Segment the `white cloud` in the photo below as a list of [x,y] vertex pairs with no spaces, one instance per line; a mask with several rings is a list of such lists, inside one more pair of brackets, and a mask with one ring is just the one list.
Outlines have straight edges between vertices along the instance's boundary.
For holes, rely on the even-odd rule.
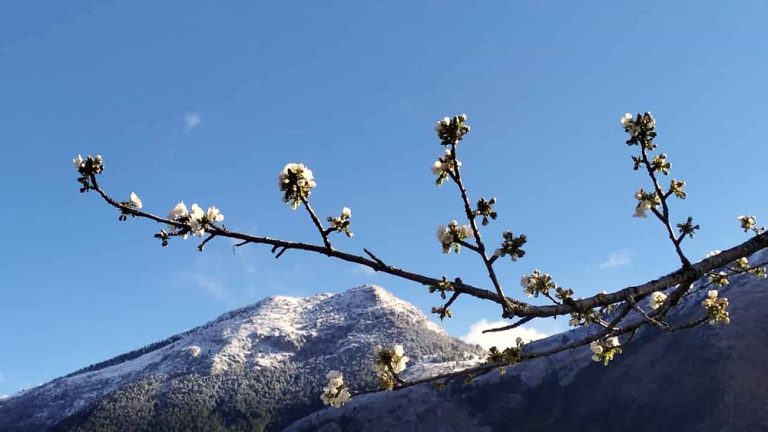
[[186,114],[184,118],[185,126],[185,133],[189,133],[193,129],[197,127],[202,122],[202,118],[200,114],[195,112],[191,112]]
[[628,265],[632,262],[631,261],[628,251],[621,251],[617,252],[611,252],[607,260],[600,264],[600,269],[616,268]]
[[231,292],[227,289],[222,281],[217,280],[207,277],[202,274],[195,274],[195,282],[209,295],[216,300],[223,301],[230,300],[232,296]]
[[487,349],[493,346],[502,349],[515,345],[516,338],[520,337],[525,343],[546,337],[547,335],[533,328],[521,326],[507,331],[487,333],[482,333],[483,330],[505,326],[511,323],[507,321],[488,322],[485,318],[472,324],[467,334],[460,338],[467,343],[478,344]]

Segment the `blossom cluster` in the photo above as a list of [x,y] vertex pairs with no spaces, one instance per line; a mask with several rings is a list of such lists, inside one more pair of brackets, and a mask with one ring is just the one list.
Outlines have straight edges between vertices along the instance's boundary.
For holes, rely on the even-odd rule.
[[592,324],[596,323],[600,321],[600,316],[599,312],[593,309],[588,311],[580,312],[571,312],[569,322],[569,326],[576,327]]
[[512,261],[516,261],[525,255],[525,251],[520,248],[528,241],[526,235],[522,234],[516,237],[511,231],[505,231],[503,234],[503,241],[500,248],[496,249],[493,256],[502,257],[509,255]]
[[718,290],[709,290],[706,299],[702,302],[702,306],[706,309],[709,324],[713,325],[716,324],[730,324],[729,312],[727,310],[729,303],[728,298],[718,298]]
[[734,262],[734,270],[738,272],[747,272],[753,276],[757,278],[766,278],[767,275],[765,267],[759,267],[751,268],[747,257],[742,257]]
[[647,192],[641,188],[635,195],[635,197],[638,202],[635,209],[634,217],[646,218],[646,211],[661,205],[661,199],[656,192]]
[[684,189],[685,185],[686,185],[685,181],[674,179],[672,179],[670,185],[669,192],[673,194],[680,199],[685,199],[687,195]]
[[757,226],[757,221],[755,216],[748,216],[740,215],[737,219],[740,223],[741,227],[745,232],[752,231],[757,235],[761,234],[765,232],[765,228]]
[[130,196],[129,197],[129,201],[125,203],[125,205],[131,207],[129,208],[137,209],[141,209],[143,205],[142,202],[135,192],[131,192]]
[[435,236],[441,244],[443,253],[449,253],[452,246],[455,253],[460,253],[460,242],[468,238],[473,237],[473,231],[469,225],[459,225],[456,220],[451,220],[447,226],[439,225]]
[[606,367],[612,359],[613,360],[614,356],[622,352],[618,337],[614,336],[594,341],[590,344],[590,348],[593,354],[592,360],[598,362],[602,362]]
[[224,221],[224,216],[217,207],[211,206],[205,211],[197,204],[194,202],[189,210],[182,200],[170,211],[167,218],[171,221],[186,225],[182,227],[175,225],[169,225],[169,229],[172,235],[177,235],[187,240],[189,234],[200,237],[205,233],[206,229],[215,223]]
[[722,270],[718,272],[713,272],[708,275],[708,280],[710,283],[718,285],[722,287],[729,285],[728,274]]
[[664,293],[660,291],[656,291],[652,293],[651,292],[649,304],[650,308],[655,310],[662,306],[665,301],[666,301],[668,296]]
[[323,392],[320,397],[324,405],[329,405],[335,408],[339,408],[344,404],[352,397],[344,383],[342,373],[333,369],[325,376],[329,381],[327,385],[323,388]]
[[452,313],[450,309],[448,307],[442,306],[436,306],[431,308],[431,313],[438,315],[441,321],[445,319],[444,318],[448,317],[448,318],[452,317]]
[[396,375],[405,370],[409,358],[404,355],[404,349],[402,345],[397,344],[392,347],[383,347],[380,345],[374,346],[374,362],[372,368],[377,374],[381,389],[392,390],[395,386],[399,377]]
[[331,231],[335,231],[342,232],[348,236],[346,237],[351,237],[354,235],[350,230],[350,225],[351,211],[348,207],[344,207],[341,212],[340,216],[336,217],[328,217],[327,220],[329,222]]
[[680,233],[683,237],[687,235],[692,238],[695,232],[700,229],[700,225],[696,224],[694,226],[692,217],[688,217],[686,221],[682,223],[679,223],[676,225]]
[[532,273],[531,275],[525,275],[521,277],[520,283],[529,297],[537,297],[541,294],[548,295],[550,289],[555,290],[557,286],[550,274],[543,273],[536,269]]
[[467,119],[466,113],[451,117],[445,117],[437,121],[435,126],[435,130],[443,145],[457,145],[470,130],[470,126],[465,123]]
[[438,176],[435,183],[438,186],[442,185],[447,179],[451,175],[455,176],[462,165],[461,161],[455,158],[454,155],[450,149],[446,149],[443,156],[437,159],[430,168],[433,174]]
[[742,257],[735,261],[734,264],[737,271],[745,271],[749,269],[749,263],[748,258],[744,257]]
[[91,188],[90,179],[93,175],[101,174],[104,170],[103,159],[101,155],[92,156],[88,155],[84,158],[78,154],[72,161],[75,168],[81,176],[76,180],[83,186],[79,189],[81,193],[85,192]]
[[443,276],[441,280],[437,282],[437,284],[429,286],[429,293],[439,292],[442,299],[446,299],[446,292],[453,291],[453,287],[452,282],[447,280],[446,276]]
[[495,197],[488,200],[483,199],[485,198],[480,198],[477,203],[477,209],[473,211],[476,216],[482,216],[481,224],[484,226],[488,225],[489,221],[489,218],[494,220],[498,217],[498,213],[494,211],[493,207],[497,202]]
[[525,345],[521,337],[516,337],[516,345],[513,347],[508,347],[501,351],[495,346],[490,347],[487,358],[487,362],[498,363],[503,363],[504,365],[500,366],[500,372],[505,374],[506,366],[513,366],[518,363],[523,359],[523,349]]
[[671,167],[671,163],[667,161],[667,155],[663,153],[655,156],[651,162],[651,166],[654,171],[660,172],[665,175],[669,175],[669,170]]
[[131,192],[129,196],[129,200],[119,203],[123,206],[123,210],[119,218],[122,221],[126,220],[130,210],[138,210],[142,208],[143,204],[141,200],[135,192]]
[[304,165],[299,163],[288,163],[279,174],[279,185],[280,189],[283,193],[283,202],[288,203],[295,210],[303,201],[307,200],[312,190],[317,186],[312,171]]
[[639,144],[648,150],[652,150],[656,147],[652,140],[656,137],[655,126],[655,120],[650,112],[634,116],[630,113],[626,113],[621,119],[621,124],[625,131],[629,134],[629,138],[626,142],[627,145],[635,145]]
[[89,176],[93,174],[101,174],[104,168],[103,163],[103,159],[101,155],[92,156],[88,155],[84,159],[79,153],[73,160],[73,164],[79,173],[85,176]]

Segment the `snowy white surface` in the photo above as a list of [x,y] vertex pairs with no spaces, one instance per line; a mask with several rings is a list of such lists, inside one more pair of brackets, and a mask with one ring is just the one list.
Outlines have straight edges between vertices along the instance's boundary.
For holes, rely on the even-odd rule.
[[[255,304],[226,313],[212,321],[172,338],[172,342],[153,350],[128,357],[135,357],[92,370],[57,379],[38,387],[0,400],[0,413],[16,399],[24,397],[26,404],[30,396],[43,405],[35,414],[44,417],[49,424],[72,414],[126,384],[147,375],[173,375],[189,373],[207,374],[220,374],[238,368],[273,368],[292,360],[294,355],[308,343],[329,332],[344,338],[341,344],[331,350],[343,357],[345,350],[368,348],[392,334],[396,329],[382,327],[382,313],[406,328],[417,328],[441,338],[450,338],[444,330],[432,322],[414,306],[397,298],[382,288],[375,286],[363,286],[337,294],[322,294],[305,298],[282,296],[267,298]],[[421,359],[426,364],[410,363],[407,377],[412,378],[471,366],[477,363],[478,355],[467,352],[467,361],[439,363],[425,355]],[[335,343],[335,338],[329,338],[329,343]]]

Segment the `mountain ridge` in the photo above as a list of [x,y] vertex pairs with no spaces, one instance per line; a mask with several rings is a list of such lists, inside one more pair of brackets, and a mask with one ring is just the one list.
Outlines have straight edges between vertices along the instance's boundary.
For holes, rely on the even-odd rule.
[[[365,388],[374,388],[374,378],[370,369],[371,347],[376,344],[404,343],[416,367],[408,373],[430,373],[436,363],[448,368],[465,367],[480,359],[483,350],[479,347],[466,344],[450,336],[415,307],[376,285],[363,285],[337,294],[325,293],[307,297],[273,296],[223,314],[206,323],[162,340],[94,364],[0,401],[0,430],[36,430],[74,418],[67,427],[88,429],[88,420],[110,410],[108,398],[119,399],[120,391],[138,391],[145,408],[175,400],[169,389],[176,385],[202,385],[228,389],[230,385],[249,386],[248,380],[269,386],[271,382],[294,396],[296,401],[287,399],[258,413],[258,420],[267,425],[279,424],[284,406],[300,411],[320,408],[319,396],[325,372],[332,368],[344,370],[349,382]],[[257,396],[251,403],[275,390],[253,384]],[[171,402],[173,410],[192,402],[185,400]],[[228,413],[220,414],[222,424],[227,425]],[[297,384],[310,386],[305,390],[289,387]],[[214,390],[211,397],[218,400]],[[216,401],[212,409],[219,409]]]

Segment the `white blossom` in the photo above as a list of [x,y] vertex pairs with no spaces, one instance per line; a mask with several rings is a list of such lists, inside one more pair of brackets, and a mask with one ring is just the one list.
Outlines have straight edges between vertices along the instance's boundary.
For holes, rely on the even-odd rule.
[[394,346],[393,350],[395,357],[398,358],[398,362],[393,362],[393,368],[395,373],[399,373],[406,369],[406,364],[410,359],[404,355],[404,350],[403,346],[398,344]]
[[[728,275],[725,271],[721,271],[717,273],[711,273],[708,278],[709,282],[716,284],[722,287],[729,285]],[[717,290],[712,290],[716,293],[717,293]]]
[[622,116],[621,121],[622,126],[627,127],[631,124],[634,118],[634,117],[631,113],[627,112]]
[[661,200],[656,193],[647,193],[644,189],[640,189],[635,195],[635,197],[638,202],[635,209],[634,217],[646,218],[646,211],[656,207],[661,204]]
[[443,169],[443,165],[444,165],[440,160],[436,160],[433,164],[431,168],[432,173],[435,175],[439,175],[444,171]]
[[202,220],[204,216],[204,213],[202,209],[198,204],[194,203],[193,203],[191,207],[191,212],[190,210],[189,215],[190,219],[195,220]]
[[201,237],[204,233],[204,220],[205,214],[201,207],[197,204],[193,203],[189,214],[190,222],[189,220],[192,235],[194,236]]
[[189,212],[184,202],[180,201],[169,213],[168,219],[175,220],[189,216]]
[[444,226],[440,224],[437,229],[436,236],[440,243],[444,245],[452,243],[453,237],[450,231],[449,227]]
[[73,160],[73,164],[75,168],[79,170],[79,169],[84,167],[85,166],[85,162],[81,155],[79,153]]
[[728,298],[718,298],[718,290],[710,290],[707,294],[707,298],[702,301],[702,306],[706,309],[708,321],[710,325],[721,324],[729,324],[730,322],[729,312],[727,310],[729,303]]
[[551,275],[547,273],[542,273],[540,270],[536,269],[529,275],[523,275],[520,280],[520,283],[526,293],[530,297],[537,297],[541,294],[547,295],[550,290],[555,290],[558,288]]
[[224,215],[220,213],[219,209],[214,206],[210,206],[212,207],[209,207],[206,214],[206,218],[209,223],[218,222],[220,222],[224,220]]
[[746,232],[755,228],[757,222],[755,216],[748,216],[740,215],[737,219],[740,223],[742,229]]
[[593,341],[590,345],[590,347],[591,351],[595,354],[601,354],[603,351],[603,347],[596,342],[598,341]]
[[378,345],[374,347],[374,361],[372,367],[373,371],[377,374],[381,387],[390,390],[394,387],[397,376],[392,374],[398,374],[406,369],[406,364],[410,359],[404,355],[404,350],[402,345],[398,344],[390,348],[384,347]]
[[614,336],[602,340],[598,340],[591,342],[590,347],[591,352],[593,353],[592,358],[593,361],[600,362],[607,366],[614,356],[622,352],[618,338],[619,337]]
[[142,207],[142,203],[140,199],[135,192],[131,192],[129,199],[130,205],[132,208],[137,209],[141,209]]
[[325,376],[329,381],[327,385],[323,388],[323,392],[320,397],[324,405],[329,405],[338,408],[345,404],[351,397],[350,393],[344,384],[342,373],[333,369]]
[[442,119],[437,121],[435,126],[435,130],[439,132],[441,129],[449,125],[450,123],[450,119],[449,117],[445,117]]
[[287,163],[279,175],[278,179],[280,190],[284,193],[283,197],[283,201],[290,204],[293,209],[296,209],[302,201],[307,199],[311,193],[312,189],[316,187],[316,183],[312,171],[304,165],[299,163]]
[[662,292],[658,291],[654,292],[650,295],[650,307],[655,310],[659,308],[666,300],[667,299],[667,295]]

